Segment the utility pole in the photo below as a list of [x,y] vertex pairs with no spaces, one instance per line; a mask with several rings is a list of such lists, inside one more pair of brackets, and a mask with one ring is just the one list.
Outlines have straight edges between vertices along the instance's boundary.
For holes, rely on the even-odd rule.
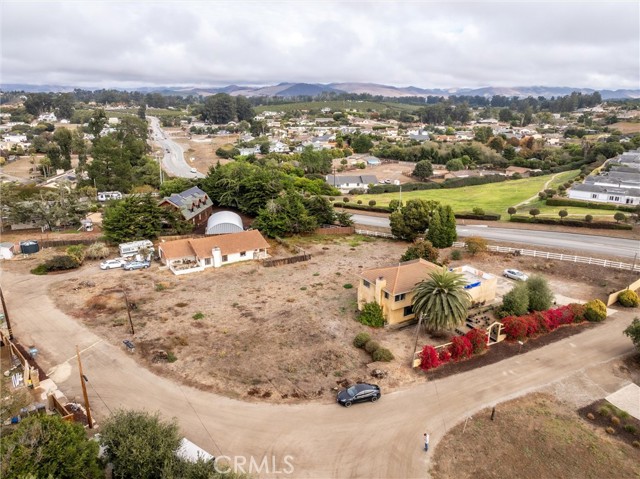
[[80,352],[78,346],[76,345],[77,356],[81,383],[84,399],[87,416],[88,425],[89,429],[93,429],[93,422],[91,416],[90,406],[87,391],[85,382],[86,378],[83,373],[82,365],[80,357]]
[[9,335],[9,339],[13,341],[13,334],[9,316],[4,297],[1,286],[0,288],[0,298],[4,315],[5,320],[7,324],[7,327]]
[[131,331],[131,334],[134,335],[135,333],[130,312],[130,307],[125,289],[123,287],[122,290],[125,300],[128,317],[129,322]]

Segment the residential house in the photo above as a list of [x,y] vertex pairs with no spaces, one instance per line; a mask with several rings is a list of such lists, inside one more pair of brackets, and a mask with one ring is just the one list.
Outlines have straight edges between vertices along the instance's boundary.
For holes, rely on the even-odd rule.
[[245,148],[239,148],[239,154],[242,156],[246,156],[258,154],[261,152],[260,145],[256,145],[256,146]]
[[344,192],[348,192],[349,190],[357,188],[367,190],[370,184],[374,185],[378,183],[378,178],[374,175],[326,175],[326,181],[328,184],[337,188]]
[[[390,325],[398,324],[415,319],[412,303],[414,296],[414,289],[417,284],[428,278],[431,273],[442,268],[421,258],[415,260],[404,262],[394,266],[368,269],[361,272],[357,296],[358,309],[363,310],[365,303],[374,302],[380,305],[386,322]],[[453,268],[452,271],[462,274],[466,282],[465,290],[470,294],[473,303],[491,302],[495,299],[497,283],[497,278],[493,275],[466,265],[457,268]]]
[[206,223],[212,213],[213,205],[211,200],[206,193],[197,187],[193,187],[185,191],[166,197],[160,202],[160,206],[164,207],[173,208],[180,212],[185,221],[191,222],[196,227]]
[[530,176],[530,175],[533,170],[529,168],[514,166],[509,166],[505,171],[506,176],[509,177],[513,176],[515,174],[520,174],[521,177],[525,178]]
[[[573,185],[568,191],[569,198],[596,202],[629,205],[640,205],[640,151],[624,153],[607,163],[613,166],[610,171],[588,176],[582,184]],[[637,159],[636,167],[632,167]]]
[[242,232],[192,239],[182,239],[160,243],[158,248],[160,259],[176,275],[202,271],[207,268],[216,268],[237,262],[262,259],[268,256],[267,251],[270,246],[258,230],[251,230]]

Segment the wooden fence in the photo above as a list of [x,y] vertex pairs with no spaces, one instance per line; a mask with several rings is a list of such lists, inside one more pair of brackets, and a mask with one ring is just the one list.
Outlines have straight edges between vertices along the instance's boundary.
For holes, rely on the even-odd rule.
[[[74,239],[52,240],[37,240],[40,247],[41,248],[55,247],[77,245],[90,245],[99,241],[94,238],[86,238],[84,239]],[[17,250],[19,251],[19,245]]]
[[367,236],[371,236],[389,238],[395,238],[394,235],[388,232],[379,231],[375,231],[359,229],[355,229],[355,233],[358,234]]
[[311,254],[303,254],[300,255],[284,258],[267,259],[263,261],[263,266],[268,267],[273,267],[285,265],[300,262],[307,261],[311,259]]
[[613,304],[617,302],[619,294],[628,289],[634,291],[640,288],[640,279],[639,279],[627,286],[628,287],[622,290],[618,291],[617,291],[609,295],[607,302],[607,306],[613,305]]
[[[528,256],[572,262],[576,263],[591,264],[611,268],[640,272],[640,264],[633,264],[595,258],[564,254],[547,252],[532,250],[490,245],[488,247],[489,251],[504,253],[512,253],[517,255]],[[464,248],[467,244],[463,242],[454,242],[452,247]]]

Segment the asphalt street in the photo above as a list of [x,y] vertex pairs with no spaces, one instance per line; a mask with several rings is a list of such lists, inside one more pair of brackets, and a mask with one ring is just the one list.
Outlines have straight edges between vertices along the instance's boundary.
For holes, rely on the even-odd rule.
[[[632,259],[637,258],[640,262],[640,240],[609,237],[602,235],[588,235],[582,234],[535,230],[505,228],[480,225],[462,225],[457,227],[458,237],[480,236],[490,240],[513,243],[519,243],[533,247],[544,247],[566,249],[596,257],[605,256],[622,257]],[[354,214],[352,218],[357,225],[383,227],[389,227],[389,217],[370,216],[361,214]]]
[[173,176],[188,178],[202,178],[206,176],[199,172],[193,172],[191,167],[184,158],[184,151],[182,146],[170,139],[161,128],[158,117],[147,116],[152,131],[150,139],[160,145],[163,151],[162,164],[164,170]]

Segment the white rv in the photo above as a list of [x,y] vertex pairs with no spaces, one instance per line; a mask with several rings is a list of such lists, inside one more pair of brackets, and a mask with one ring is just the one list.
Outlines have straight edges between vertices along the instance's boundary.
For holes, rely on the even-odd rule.
[[149,240],[141,240],[132,242],[119,244],[119,252],[121,257],[126,258],[136,257],[137,260],[150,260],[154,252],[154,248],[153,243]]
[[123,198],[123,196],[121,192],[117,191],[106,191],[104,192],[98,192],[97,197],[98,201],[103,202],[111,200],[118,200]]

